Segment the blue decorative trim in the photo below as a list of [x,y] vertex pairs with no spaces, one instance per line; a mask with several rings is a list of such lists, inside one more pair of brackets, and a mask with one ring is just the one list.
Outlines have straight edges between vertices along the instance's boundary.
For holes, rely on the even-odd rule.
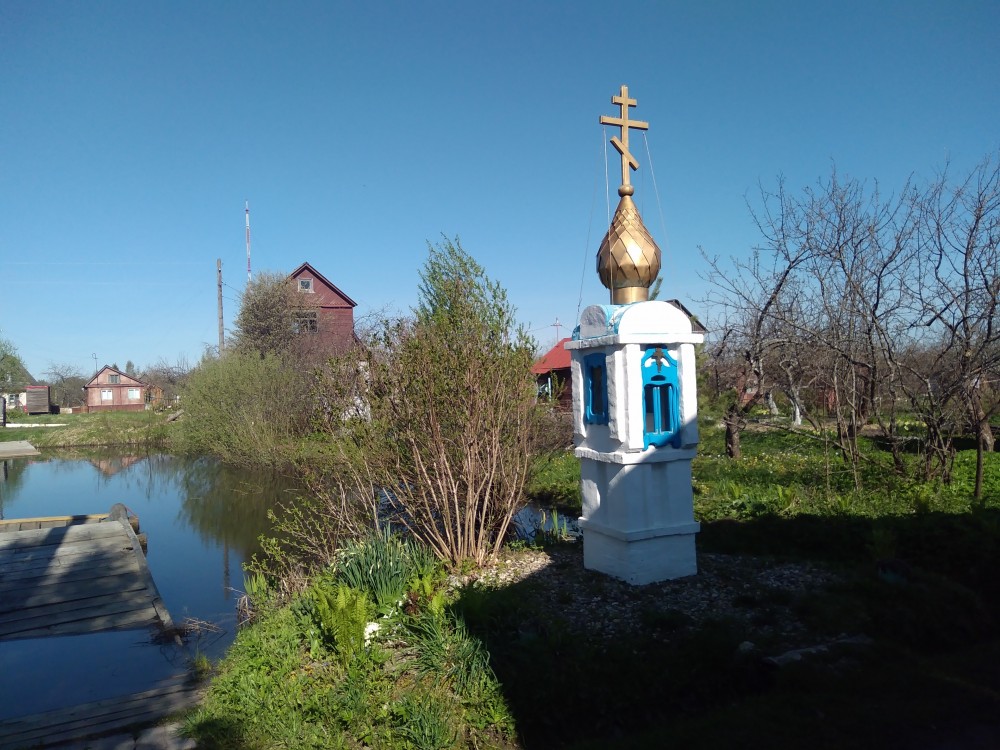
[[608,396],[606,356],[603,352],[586,356],[583,360],[584,402],[584,421],[588,424],[608,424]]
[[668,353],[663,345],[648,348],[644,353],[641,362],[643,390],[643,420],[644,448],[670,446],[680,448],[679,383],[676,359]]

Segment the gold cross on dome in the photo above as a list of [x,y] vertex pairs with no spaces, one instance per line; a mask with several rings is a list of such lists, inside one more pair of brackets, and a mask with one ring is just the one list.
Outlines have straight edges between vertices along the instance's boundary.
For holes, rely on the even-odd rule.
[[645,130],[649,127],[647,122],[629,119],[629,108],[636,106],[637,100],[628,98],[628,87],[622,84],[620,94],[612,97],[612,103],[620,106],[620,117],[600,116],[600,123],[613,125],[621,127],[621,138],[613,135],[611,142],[621,155],[622,181],[623,186],[629,186],[629,168],[634,170],[638,169],[638,162],[629,150],[629,128]]

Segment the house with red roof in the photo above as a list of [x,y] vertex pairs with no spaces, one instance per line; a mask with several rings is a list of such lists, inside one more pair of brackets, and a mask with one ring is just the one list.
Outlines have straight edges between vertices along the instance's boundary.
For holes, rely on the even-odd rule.
[[572,339],[567,337],[560,340],[533,365],[532,372],[536,377],[539,395],[548,397],[553,396],[557,397],[557,407],[561,409],[572,409],[571,355],[564,345]]

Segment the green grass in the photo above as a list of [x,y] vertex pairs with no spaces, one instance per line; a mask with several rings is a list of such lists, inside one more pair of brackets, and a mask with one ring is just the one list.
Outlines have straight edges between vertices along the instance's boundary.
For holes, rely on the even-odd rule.
[[[860,440],[867,459],[854,474],[831,445],[814,437],[777,430],[744,432],[742,461],[725,458],[722,428],[705,424],[693,472],[699,551],[811,561],[837,569],[844,583],[779,602],[749,593],[744,604],[763,628],[777,606],[789,606],[817,644],[833,640],[843,633],[865,633],[876,645],[861,653],[836,655],[780,670],[762,668],[759,660],[741,658],[736,646],[745,639],[760,643],[761,635],[722,621],[694,632],[684,616],[667,608],[643,613],[650,633],[609,645],[580,642],[569,637],[557,603],[532,602],[531,581],[466,601],[466,621],[486,642],[526,747],[633,748],[680,746],[711,747],[921,747],[960,741],[965,727],[996,726],[1000,689],[994,668],[1000,656],[1000,575],[1000,453],[986,455],[983,504],[972,502],[976,452],[964,449],[956,455],[951,484],[916,482],[918,456],[910,454],[909,478],[895,474],[890,455],[872,441]],[[567,453],[541,466],[531,490],[535,498],[562,497],[580,476],[577,460]],[[908,571],[902,584],[881,576],[881,566],[891,563]],[[586,720],[568,723],[559,719],[587,705]]]
[[525,492],[530,501],[542,507],[555,508],[562,512],[578,515],[581,509],[580,482],[580,463],[571,450],[545,455],[537,460]]
[[176,437],[177,424],[166,422],[167,414],[155,411],[136,412],[100,412],[80,414],[36,415],[18,415],[8,419],[8,424],[36,424],[53,425],[48,427],[11,427],[0,429],[0,441],[26,440],[37,448],[93,447],[97,446],[132,447],[143,446],[161,449],[169,447]]
[[[203,748],[230,750],[249,748],[409,748],[415,750],[442,750],[461,747],[515,748],[512,719],[482,642],[470,634],[462,620],[433,605],[425,587],[427,580],[444,580],[410,545],[384,535],[372,535],[343,556],[337,565],[314,579],[308,591],[285,607],[266,609],[256,624],[241,630],[222,665],[203,705],[185,721],[185,731]],[[399,603],[385,601],[377,608],[378,597],[401,590]],[[393,558],[404,559],[405,565],[394,565]],[[258,591],[258,599],[267,600],[266,592]]]
[[[301,603],[272,613],[239,635],[203,707],[186,725],[202,748],[322,747],[429,748],[497,747],[590,749],[667,747],[744,748],[935,747],[960,746],[971,737],[999,738],[1000,692],[1000,575],[1000,463],[996,454],[987,455],[985,502],[974,506],[970,496],[975,454],[958,453],[952,485],[926,485],[893,475],[887,455],[865,442],[873,461],[855,477],[822,441],[783,432],[747,432],[743,439],[744,459],[736,463],[722,456],[722,431],[706,426],[699,456],[693,465],[699,552],[799,560],[836,569],[838,582],[798,592],[754,586],[734,602],[747,617],[695,619],[671,606],[670,589],[639,612],[642,626],[626,637],[583,637],[573,620],[583,600],[553,593],[532,576],[504,586],[467,585],[446,595],[441,574],[406,572],[404,605],[375,613],[376,592],[399,589],[361,572],[375,570],[373,561],[348,574],[370,600],[370,609],[345,594],[337,605],[333,587],[324,607]],[[782,652],[784,640],[768,627],[788,612],[805,628],[799,643],[830,644],[846,633],[872,638],[868,647],[834,646],[825,653],[779,669],[760,657]],[[579,463],[569,452],[540,461],[530,492],[539,503],[548,498],[565,509],[578,494]],[[373,643],[338,650],[338,641],[359,644],[367,617],[376,617],[381,625]],[[607,578],[587,577],[596,601],[610,588]],[[334,568],[313,585],[327,588],[344,582]],[[751,653],[739,647],[747,640],[757,645]]]

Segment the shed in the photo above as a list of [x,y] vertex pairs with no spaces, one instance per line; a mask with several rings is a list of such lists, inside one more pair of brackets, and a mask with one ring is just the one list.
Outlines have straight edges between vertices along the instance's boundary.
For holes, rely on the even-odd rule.
[[26,388],[26,394],[25,409],[28,414],[49,414],[52,410],[50,395],[49,386],[45,385],[28,385]]
[[558,398],[557,406],[561,408],[572,409],[571,355],[564,345],[572,339],[567,337],[561,339],[532,366],[532,372],[536,377],[539,395],[548,397],[554,395]]

